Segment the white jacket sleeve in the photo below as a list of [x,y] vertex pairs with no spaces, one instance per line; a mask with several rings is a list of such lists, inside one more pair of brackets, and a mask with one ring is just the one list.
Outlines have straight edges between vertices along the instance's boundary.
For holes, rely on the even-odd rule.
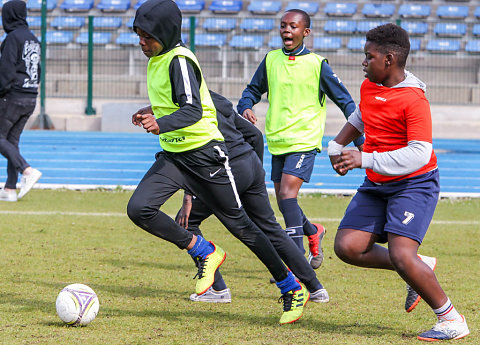
[[362,152],[362,168],[371,169],[377,173],[388,176],[396,176],[409,174],[419,169],[428,163],[431,157],[432,151],[432,144],[424,141],[410,141],[407,146],[396,150],[379,153],[378,152],[368,153]]

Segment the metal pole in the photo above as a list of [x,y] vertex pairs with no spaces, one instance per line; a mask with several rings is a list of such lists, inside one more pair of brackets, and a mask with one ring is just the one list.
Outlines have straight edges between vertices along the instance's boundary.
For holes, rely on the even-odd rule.
[[87,93],[87,105],[85,111],[85,115],[96,115],[96,110],[92,107],[93,87],[93,16],[89,16],[88,19],[88,70]]
[[46,39],[46,29],[47,5],[46,0],[42,0],[41,7],[41,61],[40,90],[40,113],[34,121],[31,128],[34,129],[54,129],[54,126],[49,116],[45,112],[46,82],[45,84],[46,66],[46,48],[47,44]]
[[189,44],[191,52],[195,53],[195,24],[196,18],[193,16],[191,16],[190,19],[190,25],[189,38],[190,44]]

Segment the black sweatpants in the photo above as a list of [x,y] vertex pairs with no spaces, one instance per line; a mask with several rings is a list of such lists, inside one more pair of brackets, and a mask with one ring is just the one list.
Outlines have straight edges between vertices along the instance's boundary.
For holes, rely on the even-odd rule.
[[266,235],[250,220],[242,206],[235,184],[234,178],[230,168],[225,143],[213,141],[199,149],[181,153],[162,152],[158,156],[156,161],[143,178],[129,201],[127,208],[127,214],[136,225],[156,236],[176,244],[180,249],[185,249],[191,241],[193,236],[191,232],[181,227],[171,218],[159,209],[178,189],[183,189],[193,194],[209,207],[215,215],[231,233],[249,248],[262,262],[278,282],[287,277],[288,271]]
[[23,131],[27,121],[34,111],[36,103],[36,98],[0,98],[0,152],[7,160],[7,179],[4,187],[10,189],[15,189],[18,179],[18,174],[24,171],[29,165],[19,152],[19,144],[20,136]]
[[[278,253],[285,263],[292,271],[310,290],[315,289],[319,284],[315,273],[302,252],[276,220],[273,210],[271,206],[265,184],[265,172],[261,162],[253,150],[231,160],[230,164],[235,180],[242,204],[248,216],[266,235]],[[198,198],[192,199],[192,207],[188,221],[188,229],[197,235],[202,235],[199,227],[202,221],[209,217],[213,213],[211,209]]]

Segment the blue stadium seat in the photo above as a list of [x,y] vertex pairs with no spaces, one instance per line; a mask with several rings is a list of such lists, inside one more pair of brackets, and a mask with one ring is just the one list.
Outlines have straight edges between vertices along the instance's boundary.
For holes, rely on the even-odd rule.
[[243,3],[241,0],[213,0],[209,8],[209,10],[213,12],[213,13],[228,14],[235,14],[239,13],[242,9]]
[[252,13],[255,14],[276,14],[280,12],[282,5],[281,1],[251,1],[247,9]]
[[331,36],[333,37],[315,37],[313,41],[313,49],[325,51],[334,51],[340,49],[342,46],[342,38],[340,37],[335,37]]
[[270,18],[246,18],[241,22],[240,26],[240,30],[241,29],[248,32],[248,31],[261,32],[268,32],[274,29],[274,19]]
[[283,42],[281,37],[277,35],[270,37],[268,44],[268,47],[272,49],[279,49],[283,47]]
[[408,32],[409,35],[424,35],[427,33],[428,29],[428,25],[426,22],[414,21],[402,21],[401,23],[401,27]]
[[431,11],[431,7],[429,5],[413,4],[405,4],[401,5],[398,11],[398,15],[401,17],[406,18],[426,18],[430,15]]
[[221,47],[225,45],[226,43],[226,34],[222,34],[218,33],[216,34],[212,34],[208,33],[210,34],[199,34],[195,35],[195,45],[197,46],[212,47]]
[[122,18],[118,16],[103,16],[99,17],[94,17],[93,20],[93,26],[95,30],[114,30],[120,28],[122,24]]
[[324,9],[324,13],[328,16],[343,17],[351,17],[356,13],[357,9],[357,4],[355,3],[327,3]]
[[465,46],[465,50],[467,53],[476,54],[480,54],[480,40],[476,39],[474,40],[468,40]]
[[437,8],[437,12],[436,12],[438,17],[444,19],[463,19],[467,17],[468,15],[469,10],[468,6],[456,6],[446,5],[442,5]]
[[63,0],[65,1],[61,4],[60,8],[67,12],[87,12],[94,7],[94,0]]
[[258,49],[262,47],[263,46],[263,42],[264,40],[262,35],[233,35],[229,43],[230,46],[234,48],[241,49]]
[[176,3],[181,11],[185,13],[199,13],[204,9],[205,5],[205,1],[203,0],[176,0]]
[[5,39],[7,35],[5,32],[0,36],[0,42],[3,42]]
[[389,22],[383,21],[358,21],[356,25],[356,31],[360,33],[366,33],[370,30],[380,25],[382,25],[387,23]]
[[82,28],[85,24],[85,17],[73,16],[56,16],[58,17],[54,17],[50,24],[50,26],[58,30],[71,29],[78,29]]
[[103,12],[126,12],[130,7],[130,0],[99,0],[101,1],[97,4],[96,8],[102,11]]
[[187,33],[183,33],[182,31],[181,35],[181,39],[183,43],[187,44],[189,41],[189,34]]
[[288,2],[285,8],[285,10],[294,9],[300,9],[304,11],[310,15],[313,15],[317,13],[319,8],[319,4],[317,2],[297,1],[290,1],[292,2]]
[[475,18],[480,19],[480,6],[479,6],[475,8],[474,13]]
[[[182,30],[190,30],[190,17],[183,17],[182,22]],[[193,27],[197,28],[198,26],[199,21],[197,17],[195,21],[195,26]],[[132,20],[132,25],[133,23],[133,18]]]
[[410,51],[412,52],[417,51],[421,49],[421,39],[416,38],[414,39],[411,38],[410,41]]
[[207,31],[230,31],[236,28],[236,18],[218,18],[212,17],[206,19],[203,24],[203,28]]
[[392,16],[394,14],[395,10],[395,5],[391,4],[386,4],[382,3],[378,4],[366,3],[368,4],[365,4],[362,10],[362,14],[366,17],[388,18]]
[[325,23],[324,27],[324,31],[328,33],[343,34],[353,34],[356,30],[356,22],[351,20],[329,20]]
[[[96,45],[104,45],[110,43],[112,38],[112,33],[110,32],[93,32],[92,38],[93,40],[93,44]],[[88,32],[82,32],[76,37],[75,42],[79,44],[88,44]]]
[[347,48],[350,50],[355,51],[363,51],[364,49],[365,44],[366,40],[364,37],[353,37],[351,38],[350,38],[347,44]]
[[452,52],[456,52],[460,50],[460,41],[456,40],[440,39],[432,39],[428,41],[426,46],[426,50],[430,52],[447,52],[445,53]]
[[46,40],[47,44],[67,44],[73,42],[73,32],[69,31],[65,31],[56,30],[52,31],[47,31],[46,34]]
[[[42,0],[27,0],[27,9],[30,11],[41,11]],[[53,11],[57,6],[57,0],[47,0],[46,5],[47,11]]]
[[[130,20],[129,18],[125,24],[126,27],[130,29],[134,29],[133,28],[134,17],[131,17]],[[183,21],[182,24],[183,26]]]
[[480,24],[475,24],[472,29],[472,33],[473,35],[478,37],[479,35],[480,37]]
[[434,28],[433,32],[438,36],[460,37],[465,35],[466,33],[467,28],[466,24],[462,23],[437,23],[434,27]]
[[115,41],[116,44],[119,45],[125,46],[138,45],[139,43],[139,39],[136,33],[130,32],[120,32]]
[[41,27],[41,16],[27,16],[27,22],[30,29],[40,29]]

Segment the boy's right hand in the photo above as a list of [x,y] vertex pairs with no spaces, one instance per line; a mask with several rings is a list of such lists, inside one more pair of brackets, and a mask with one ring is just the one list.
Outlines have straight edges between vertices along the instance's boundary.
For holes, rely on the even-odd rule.
[[142,117],[137,115],[139,115],[148,114],[153,115],[153,111],[151,107],[152,106],[148,106],[138,110],[137,112],[132,115],[132,124],[134,124],[136,126],[142,126],[141,121]]
[[252,110],[251,109],[247,109],[243,112],[242,116],[252,123],[252,124],[256,124],[257,120],[257,119]]

